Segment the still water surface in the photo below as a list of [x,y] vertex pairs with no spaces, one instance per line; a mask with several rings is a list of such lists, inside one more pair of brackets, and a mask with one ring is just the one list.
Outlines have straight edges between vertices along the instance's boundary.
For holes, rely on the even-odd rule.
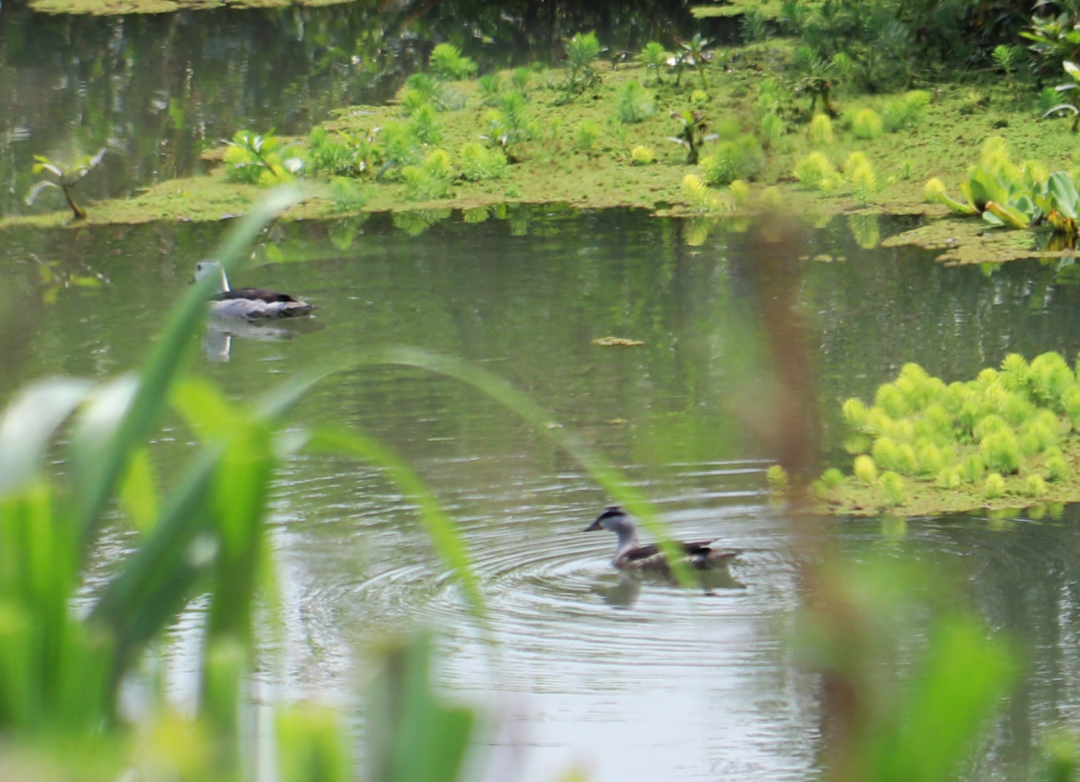
[[[457,695],[481,704],[502,720],[491,778],[547,780],[577,764],[597,780],[802,780],[816,769],[820,728],[814,681],[794,668],[784,638],[798,597],[782,512],[767,502],[765,451],[745,419],[746,404],[765,389],[767,360],[741,236],[717,230],[696,247],[687,245],[690,225],[631,212],[575,213],[553,208],[517,211],[473,225],[453,215],[415,237],[385,218],[275,227],[263,240],[277,245],[287,262],[253,268],[233,282],[291,291],[321,307],[310,321],[207,334],[191,362],[238,400],[247,400],[318,359],[387,344],[411,345],[476,361],[526,391],[613,462],[652,499],[680,538],[720,538],[747,551],[708,593],[623,581],[607,564],[615,542],[605,533],[580,534],[608,498],[548,440],[472,389],[413,369],[365,367],[325,382],[297,411],[297,421],[331,423],[372,433],[410,460],[460,523],[475,559],[501,648],[494,653],[480,643],[456,592],[405,500],[374,471],[345,459],[311,455],[290,460],[279,475],[272,516],[286,613],[281,676],[270,676],[272,697],[316,697],[349,704],[358,657],[384,633],[427,624],[442,630],[439,678]],[[993,269],[943,268],[915,250],[861,250],[845,219],[811,235],[806,255],[830,254],[834,262],[802,262],[802,297],[818,362],[818,395],[830,442],[837,440],[839,402],[851,395],[869,396],[908,360],[952,381],[1016,353],[1061,352],[1072,359],[1080,349],[1080,293],[1069,268],[1021,262]],[[0,398],[34,377],[58,373],[104,378],[137,365],[196,262],[211,253],[223,226],[162,226],[14,234],[0,251]],[[970,779],[1021,779],[1045,728],[1076,720],[1080,706],[1078,514],[1070,507],[1061,519],[988,519],[981,516],[911,520],[905,536],[885,535],[879,520],[846,521],[836,536],[843,549],[932,562],[967,579],[973,601],[992,626],[1016,635],[1029,660],[1028,677],[995,723]],[[171,423],[153,449],[162,474],[174,476],[190,448],[188,432]],[[603,335],[641,339],[641,349],[600,348],[590,341]],[[177,682],[184,678],[183,644],[177,645]],[[882,222],[884,236],[902,226]]]

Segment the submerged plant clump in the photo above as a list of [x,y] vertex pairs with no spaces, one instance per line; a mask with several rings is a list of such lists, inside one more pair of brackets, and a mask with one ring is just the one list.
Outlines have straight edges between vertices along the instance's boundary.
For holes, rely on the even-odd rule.
[[854,457],[850,475],[838,480],[833,467],[811,486],[816,497],[837,512],[872,513],[891,506],[909,513],[932,513],[994,505],[1027,505],[1033,500],[1080,501],[1075,456],[1080,450],[1080,385],[1075,372],[1060,355],[1051,351],[1028,362],[1016,353],[1005,358],[999,370],[984,369],[974,381],[946,383],[911,362],[903,367],[896,381],[879,386],[872,407],[856,398],[848,399],[841,408],[848,435],[843,447]]

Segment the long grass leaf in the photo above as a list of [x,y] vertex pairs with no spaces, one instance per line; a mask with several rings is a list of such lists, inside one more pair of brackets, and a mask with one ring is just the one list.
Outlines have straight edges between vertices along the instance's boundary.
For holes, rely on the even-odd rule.
[[0,496],[18,488],[37,474],[50,441],[56,429],[86,397],[93,385],[87,381],[64,378],[52,378],[31,384],[10,403],[0,419]]
[[112,579],[90,612],[89,621],[109,629],[114,637],[115,674],[119,675],[130,660],[132,653],[139,650],[167,625],[182,607],[184,598],[199,572],[208,565],[213,557],[199,555],[194,543],[197,537],[208,528],[210,518],[205,507],[216,468],[222,457],[224,446],[217,445],[202,449],[177,485],[166,498],[160,515],[142,546],[125,561],[119,575]]
[[[145,437],[161,412],[173,381],[179,372],[179,360],[205,312],[204,304],[213,290],[213,280],[210,276],[190,290],[173,310],[164,332],[152,351],[142,371],[139,385],[130,406],[107,446],[98,452],[94,479],[83,483],[84,489],[77,498],[77,511],[84,547],[92,539],[100,513],[111,495],[131,449]],[[303,196],[298,189],[285,188],[273,191],[257,203],[251,212],[229,233],[216,255],[226,269],[231,269],[244,250],[267,222]]]

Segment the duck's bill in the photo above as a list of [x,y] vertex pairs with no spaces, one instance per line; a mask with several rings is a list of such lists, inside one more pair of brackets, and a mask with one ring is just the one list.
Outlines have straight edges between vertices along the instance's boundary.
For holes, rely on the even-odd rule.
[[600,518],[596,518],[584,531],[593,531],[602,529],[602,526],[600,522]]

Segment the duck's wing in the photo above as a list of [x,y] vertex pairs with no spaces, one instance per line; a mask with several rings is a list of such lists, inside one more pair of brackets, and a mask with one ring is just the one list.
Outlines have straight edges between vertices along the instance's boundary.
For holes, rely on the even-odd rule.
[[305,303],[288,294],[266,289],[254,288],[238,288],[218,294],[217,299],[221,300],[236,299],[257,300],[269,303],[290,303],[288,302]]

